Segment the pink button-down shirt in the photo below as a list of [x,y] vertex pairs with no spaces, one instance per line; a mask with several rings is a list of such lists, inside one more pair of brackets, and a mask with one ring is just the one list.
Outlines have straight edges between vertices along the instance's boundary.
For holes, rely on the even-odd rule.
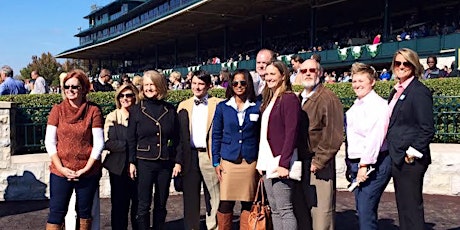
[[388,112],[388,106],[387,101],[382,98],[373,90],[364,97],[365,98],[355,100],[354,104],[346,113],[346,129],[348,145],[348,157],[351,159],[361,159],[359,164],[376,164],[379,152],[387,150],[386,144],[384,143],[389,121]]
[[397,102],[397,100],[401,98],[401,101],[402,100],[401,96],[403,95],[403,92],[408,86],[412,81],[414,78],[413,76],[409,78],[401,84],[400,82],[397,82],[395,86],[394,87],[397,91],[394,95],[392,99],[389,104],[389,116],[390,118],[394,108],[394,107]]

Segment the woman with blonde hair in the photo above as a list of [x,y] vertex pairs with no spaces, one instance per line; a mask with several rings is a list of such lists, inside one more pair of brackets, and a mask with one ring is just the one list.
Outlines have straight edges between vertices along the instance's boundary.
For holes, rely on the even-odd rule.
[[[380,198],[391,177],[391,159],[388,154],[388,148],[385,142],[385,138],[388,125],[388,105],[385,99],[381,98],[373,89],[378,78],[376,71],[373,67],[363,63],[354,63],[351,68],[352,76],[352,87],[357,97],[353,105],[346,113],[347,155],[347,159],[350,163],[351,178],[360,184],[354,191],[360,229],[378,229],[378,216],[377,214]],[[369,170],[373,171],[368,174]]]
[[183,89],[183,87],[181,81],[181,73],[177,71],[174,71],[170,74],[169,79],[170,83],[171,81],[171,89],[174,90],[179,90]]
[[138,88],[139,90],[141,87],[142,81],[142,77],[138,75],[134,76],[132,80],[132,84]]
[[389,153],[392,160],[392,174],[394,183],[396,200],[400,225],[400,229],[425,229],[424,211],[422,191],[423,189],[423,179],[428,166],[431,162],[431,158],[429,145],[435,133],[433,111],[433,104],[432,93],[424,84],[419,81],[423,73],[423,67],[419,61],[419,57],[416,52],[407,48],[404,48],[397,51],[394,55],[392,65],[392,69],[397,82],[388,99],[389,105],[389,123],[387,137]]
[[129,172],[132,179],[137,179],[138,201],[137,218],[137,222],[139,230],[145,230],[150,228],[150,209],[152,201],[152,195],[153,187],[155,184],[153,219],[153,229],[163,229],[167,213],[166,204],[169,194],[169,187],[172,175],[176,177],[181,170],[181,164],[180,154],[176,154],[176,148],[179,143],[179,124],[177,118],[177,114],[174,106],[164,100],[167,95],[167,85],[166,80],[161,74],[156,71],[145,71],[142,81],[140,99],[139,103],[133,106],[130,112],[128,124],[128,133],[127,137],[128,149]]
[[131,221],[132,229],[137,229],[136,221],[135,217],[137,208],[137,190],[135,181],[130,178],[128,174],[128,164],[127,133],[128,121],[130,113],[129,109],[138,102],[138,97],[139,91],[134,85],[127,83],[120,86],[115,95],[116,109],[107,115],[104,127],[105,139],[105,147],[108,152],[103,162],[103,166],[109,171],[111,190],[111,201],[112,205],[111,214],[111,225],[113,230],[117,229],[124,230],[128,229],[128,213],[131,208]]

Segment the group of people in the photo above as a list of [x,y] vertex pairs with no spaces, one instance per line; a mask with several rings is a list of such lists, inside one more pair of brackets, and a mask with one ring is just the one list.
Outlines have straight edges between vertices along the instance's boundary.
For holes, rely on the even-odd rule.
[[[212,84],[211,75],[199,70],[192,73],[190,86],[194,96],[181,102],[177,108],[165,101],[168,91],[167,80],[155,70],[145,71],[139,89],[130,83],[123,84],[115,93],[116,110],[108,114],[104,122],[100,108],[85,98],[91,87],[87,75],[81,70],[70,71],[63,79],[62,86],[64,101],[52,108],[46,131],[45,146],[51,158],[50,197],[50,212],[46,227],[47,230],[61,229],[72,192],[76,192],[78,223],[81,229],[91,229],[91,209],[103,166],[107,168],[110,176],[112,208],[111,221],[112,229],[127,229],[130,209],[132,229],[163,229],[167,213],[166,206],[171,178],[182,176],[184,208],[184,229],[200,229],[200,196],[202,184],[209,204],[206,217],[206,229],[231,230],[235,202],[241,201],[240,229],[247,229],[251,205],[254,199],[258,181],[262,179],[271,209],[274,229],[335,229],[335,156],[343,143],[345,126],[347,146],[348,177],[360,185],[354,190],[360,229],[378,229],[377,212],[380,198],[389,180],[393,177],[401,229],[424,229],[424,215],[422,191],[424,174],[431,161],[429,144],[434,134],[431,92],[419,81],[424,71],[414,50],[404,48],[395,53],[391,68],[398,80],[387,102],[372,90],[379,75],[373,67],[362,63],[354,63],[351,69],[352,86],[357,98],[353,106],[344,114],[339,98],[320,82],[322,70],[320,63],[314,59],[303,60],[299,65],[297,74],[304,89],[298,94],[293,92],[288,68],[285,63],[274,59],[274,52],[266,49],[260,50],[256,59],[256,73],[253,77],[248,70],[240,69],[230,75],[224,100],[207,94]],[[290,179],[291,167],[295,161],[301,161],[303,169],[301,182]],[[297,212],[294,205],[304,205],[309,211]],[[104,148],[109,151],[102,163],[100,159]]]
[[9,65],[4,65],[0,71],[0,95],[13,95],[30,93],[31,94],[42,94],[49,93],[50,89],[45,79],[41,76],[37,70],[33,70],[31,73],[31,79],[24,82],[13,77],[13,70]]

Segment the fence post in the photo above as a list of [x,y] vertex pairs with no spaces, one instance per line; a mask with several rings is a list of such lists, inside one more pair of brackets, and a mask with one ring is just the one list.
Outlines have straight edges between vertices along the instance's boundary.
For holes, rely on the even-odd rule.
[[15,118],[17,104],[13,102],[0,101],[0,169],[5,169],[9,167],[11,163],[11,156],[15,148],[16,143],[15,138],[16,131]]

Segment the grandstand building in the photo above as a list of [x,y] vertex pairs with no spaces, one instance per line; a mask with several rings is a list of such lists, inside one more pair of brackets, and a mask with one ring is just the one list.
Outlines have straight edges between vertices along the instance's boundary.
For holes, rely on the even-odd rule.
[[[314,53],[321,55],[324,68],[348,68],[355,60],[387,68],[394,52],[399,48],[406,47],[416,50],[423,59],[432,54],[441,57],[439,63],[449,63],[457,59],[460,43],[460,2],[456,0],[441,0],[437,1],[417,0],[398,1],[394,0],[241,0],[117,0],[105,6],[92,8],[91,12],[83,18],[88,19],[89,27],[75,35],[79,40],[78,46],[61,53],[56,57],[89,60],[90,65],[107,68],[117,72],[138,72],[148,69],[164,69],[167,73],[174,69],[184,73],[190,70],[203,69],[216,74],[222,67],[255,69],[255,53],[261,48],[269,48],[280,54],[279,59],[289,62],[290,55],[298,53],[306,59]],[[381,43],[372,44],[373,38],[378,34],[382,35]],[[222,63],[213,64],[211,59],[218,56]],[[398,36],[403,38],[398,41]]]

